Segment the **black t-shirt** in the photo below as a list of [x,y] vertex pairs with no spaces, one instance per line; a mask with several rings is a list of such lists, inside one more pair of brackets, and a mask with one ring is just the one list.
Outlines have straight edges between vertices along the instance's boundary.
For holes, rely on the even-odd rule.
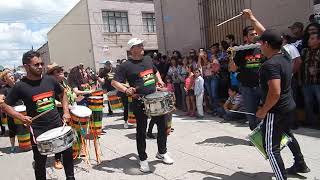
[[280,97],[278,101],[274,107],[270,110],[270,112],[275,113],[285,113],[295,109],[295,104],[294,100],[292,96],[291,87],[292,69],[291,60],[282,54],[276,54],[278,55],[274,55],[271,59],[265,61],[261,67],[260,72],[260,84],[262,89],[263,95],[263,102],[265,102],[268,92],[268,81],[274,79],[280,79],[281,81],[281,92]]
[[49,76],[45,76],[39,80],[32,80],[24,78],[13,87],[6,98],[6,103],[10,105],[15,105],[20,98],[26,107],[27,115],[33,117],[45,111],[52,110],[35,120],[32,124],[34,131],[36,137],[44,132],[48,130],[62,125],[62,121],[60,116],[55,105],[55,97],[62,93],[63,89],[59,83],[53,78]]
[[156,90],[156,78],[155,74],[157,70],[154,66],[151,58],[149,57],[145,57],[141,60],[136,60],[130,59],[119,66],[115,75],[114,79],[115,81],[123,83],[128,82],[130,86],[136,88],[137,92],[135,93],[142,95],[147,95],[155,92]]
[[241,85],[248,87],[258,87],[259,85],[259,69],[264,59],[259,48],[255,48],[257,49],[241,50],[236,52],[234,59],[235,64],[239,67],[239,73],[237,77],[238,80],[240,81]]

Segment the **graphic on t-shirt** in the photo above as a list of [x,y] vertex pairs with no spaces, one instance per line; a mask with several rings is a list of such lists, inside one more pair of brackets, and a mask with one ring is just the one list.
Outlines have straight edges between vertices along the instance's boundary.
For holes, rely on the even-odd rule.
[[255,55],[249,55],[245,57],[246,62],[247,60],[246,67],[249,68],[260,68],[261,64],[262,56],[261,54],[257,54]]
[[47,92],[36,95],[32,97],[33,102],[37,103],[36,104],[37,112],[41,113],[42,112],[49,110],[51,110],[55,108],[55,100],[53,91],[49,91],[51,92]]
[[144,71],[140,73],[140,77],[143,78],[144,82],[144,86],[148,86],[154,84],[155,84],[155,78],[153,73],[153,69],[149,69],[149,70]]
[[81,86],[84,92],[85,91],[89,91],[91,88],[89,84],[90,83],[84,83],[86,84],[81,84]]

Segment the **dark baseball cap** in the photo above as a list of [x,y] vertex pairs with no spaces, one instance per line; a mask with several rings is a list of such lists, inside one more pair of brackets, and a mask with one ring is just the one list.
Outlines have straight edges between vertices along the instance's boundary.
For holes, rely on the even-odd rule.
[[291,26],[287,27],[291,29],[292,28],[297,28],[304,29],[304,27],[303,23],[299,22],[297,22],[293,23]]
[[107,62],[106,60],[104,64],[107,65],[111,65],[111,62],[107,60]]
[[274,30],[273,30],[268,29],[264,31],[257,39],[257,41],[262,41],[267,42],[274,47],[277,47],[282,45],[282,39],[281,35],[278,31]]

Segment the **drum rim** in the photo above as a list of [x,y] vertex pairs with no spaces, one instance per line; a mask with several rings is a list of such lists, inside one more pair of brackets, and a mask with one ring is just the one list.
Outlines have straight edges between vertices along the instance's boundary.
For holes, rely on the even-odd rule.
[[[89,108],[85,106],[77,105],[75,106],[73,106],[70,110],[70,111],[73,115],[81,118],[90,117],[92,114],[92,110]],[[74,113],[74,109],[79,108],[79,107],[83,109],[89,110],[88,111],[89,113],[89,111],[91,112],[87,115],[81,115]],[[83,113],[83,111],[80,112]]]
[[61,129],[62,127],[63,126],[55,128],[54,128],[47,131],[39,135],[36,139],[37,142],[43,142],[51,140],[58,139],[58,138],[63,136],[67,134],[71,131],[73,130],[71,126],[66,126],[63,128],[69,128],[68,132],[67,130],[66,133],[62,134],[59,135],[59,136],[51,138],[51,139],[41,140],[37,139],[42,136],[41,135],[45,134],[45,133],[54,129],[59,129],[57,128]]

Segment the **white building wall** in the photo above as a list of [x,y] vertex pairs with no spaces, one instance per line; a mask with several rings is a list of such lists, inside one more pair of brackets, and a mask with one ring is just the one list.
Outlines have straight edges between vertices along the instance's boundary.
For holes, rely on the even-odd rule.
[[[115,65],[117,59],[122,59],[127,58],[127,44],[128,40],[134,37],[140,38],[146,41],[145,48],[147,50],[158,50],[157,38],[156,33],[143,33],[142,18],[142,12],[154,12],[154,5],[152,1],[142,0],[133,0],[129,1],[123,0],[89,0],[88,6],[89,8],[90,23],[95,25],[91,25],[91,30],[93,45],[93,49],[96,67],[99,67],[99,62],[109,60]],[[110,33],[104,32],[102,16],[102,10],[119,11],[124,11],[128,13],[129,33]]]

